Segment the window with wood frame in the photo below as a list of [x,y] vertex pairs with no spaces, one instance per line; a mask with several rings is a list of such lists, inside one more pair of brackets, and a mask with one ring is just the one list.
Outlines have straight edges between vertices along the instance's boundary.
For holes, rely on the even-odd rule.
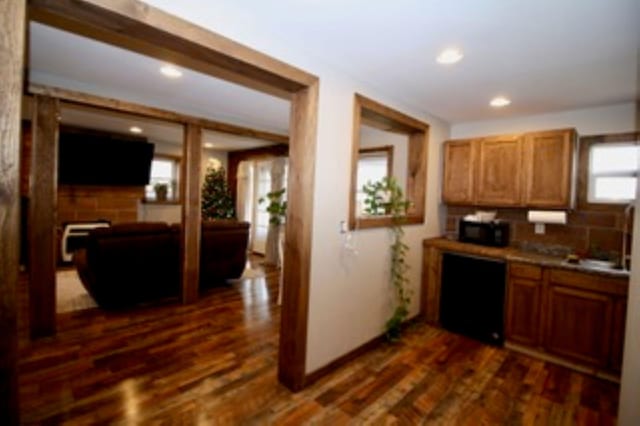
[[379,181],[385,177],[393,176],[393,146],[384,146],[368,148],[360,148],[357,167],[356,208],[357,214],[362,214],[364,207],[365,194],[362,187],[367,183]]
[[581,139],[580,154],[580,184],[579,203],[584,207],[602,205],[625,204],[635,199],[638,182],[638,171],[640,167],[640,147],[637,133],[620,134],[585,137]]

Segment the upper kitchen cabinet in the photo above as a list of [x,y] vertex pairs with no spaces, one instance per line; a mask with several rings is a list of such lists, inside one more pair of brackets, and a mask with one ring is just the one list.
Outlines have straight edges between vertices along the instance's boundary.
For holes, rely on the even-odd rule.
[[444,203],[468,205],[474,203],[474,193],[473,189],[475,168],[476,143],[472,140],[458,140],[454,141],[447,141],[444,146],[444,159],[443,191],[442,195]]
[[448,140],[444,146],[444,169],[442,194],[443,202],[448,204],[473,205],[495,207],[525,207],[555,209],[566,209],[572,207],[573,195],[574,156],[576,136],[575,129],[563,129],[512,135],[505,135],[473,139]]
[[475,204],[490,206],[518,206],[522,204],[521,192],[521,184],[522,146],[518,135],[510,135],[485,138],[479,141],[476,169],[475,196]]
[[551,131],[528,133],[523,136],[524,204],[529,207],[552,208],[570,208],[572,199],[573,161],[576,135],[574,129],[564,129]]

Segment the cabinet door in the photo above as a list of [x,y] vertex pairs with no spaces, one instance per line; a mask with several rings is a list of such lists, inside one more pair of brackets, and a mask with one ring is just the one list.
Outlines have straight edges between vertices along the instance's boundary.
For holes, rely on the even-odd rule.
[[473,187],[475,163],[475,149],[476,143],[471,140],[458,140],[445,142],[444,161],[443,188],[443,202],[450,204],[472,204],[474,201],[474,194]]
[[527,133],[524,137],[524,200],[525,204],[532,207],[561,208],[567,208],[571,206],[573,162],[575,132],[571,129],[564,130]]
[[531,346],[538,346],[540,342],[540,321],[541,289],[542,285],[540,281],[520,278],[510,277],[508,285],[506,327],[505,335],[508,340]]
[[484,139],[479,142],[476,181],[476,203],[480,205],[498,206],[514,206],[521,205],[521,188],[522,174],[521,170],[522,158],[522,145],[518,136],[501,136],[497,137]]
[[607,366],[609,359],[611,339],[612,319],[614,305],[612,296],[550,284],[547,289],[546,322],[544,341],[545,349],[549,352],[601,367]]
[[621,371],[625,333],[626,317],[626,299],[620,298],[615,301],[614,311],[612,336],[611,359],[610,365],[613,370],[617,372]]

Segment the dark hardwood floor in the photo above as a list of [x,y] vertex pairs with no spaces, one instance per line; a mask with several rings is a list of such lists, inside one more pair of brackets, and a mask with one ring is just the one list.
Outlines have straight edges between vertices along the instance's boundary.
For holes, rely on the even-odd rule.
[[528,425],[615,424],[619,386],[506,350],[493,347],[422,324],[413,324],[400,344],[386,344],[356,359],[298,394],[292,394],[276,381],[279,314],[276,299],[278,274],[272,270],[266,277],[239,282],[229,287],[209,290],[195,305],[169,305],[139,309],[134,312],[110,313],[95,310],[59,315],[59,335],[34,342],[22,337],[20,367],[21,420],[26,424],[293,424],[462,424],[466,425],[523,424]]

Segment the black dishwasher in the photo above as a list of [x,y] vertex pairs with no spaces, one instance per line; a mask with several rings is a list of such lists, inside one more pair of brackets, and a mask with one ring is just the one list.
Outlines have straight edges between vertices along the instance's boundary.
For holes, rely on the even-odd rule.
[[500,260],[460,254],[444,253],[442,257],[440,315],[440,321],[443,327],[453,332],[462,334],[493,345],[502,345],[504,341],[504,313],[505,295],[506,263]]

